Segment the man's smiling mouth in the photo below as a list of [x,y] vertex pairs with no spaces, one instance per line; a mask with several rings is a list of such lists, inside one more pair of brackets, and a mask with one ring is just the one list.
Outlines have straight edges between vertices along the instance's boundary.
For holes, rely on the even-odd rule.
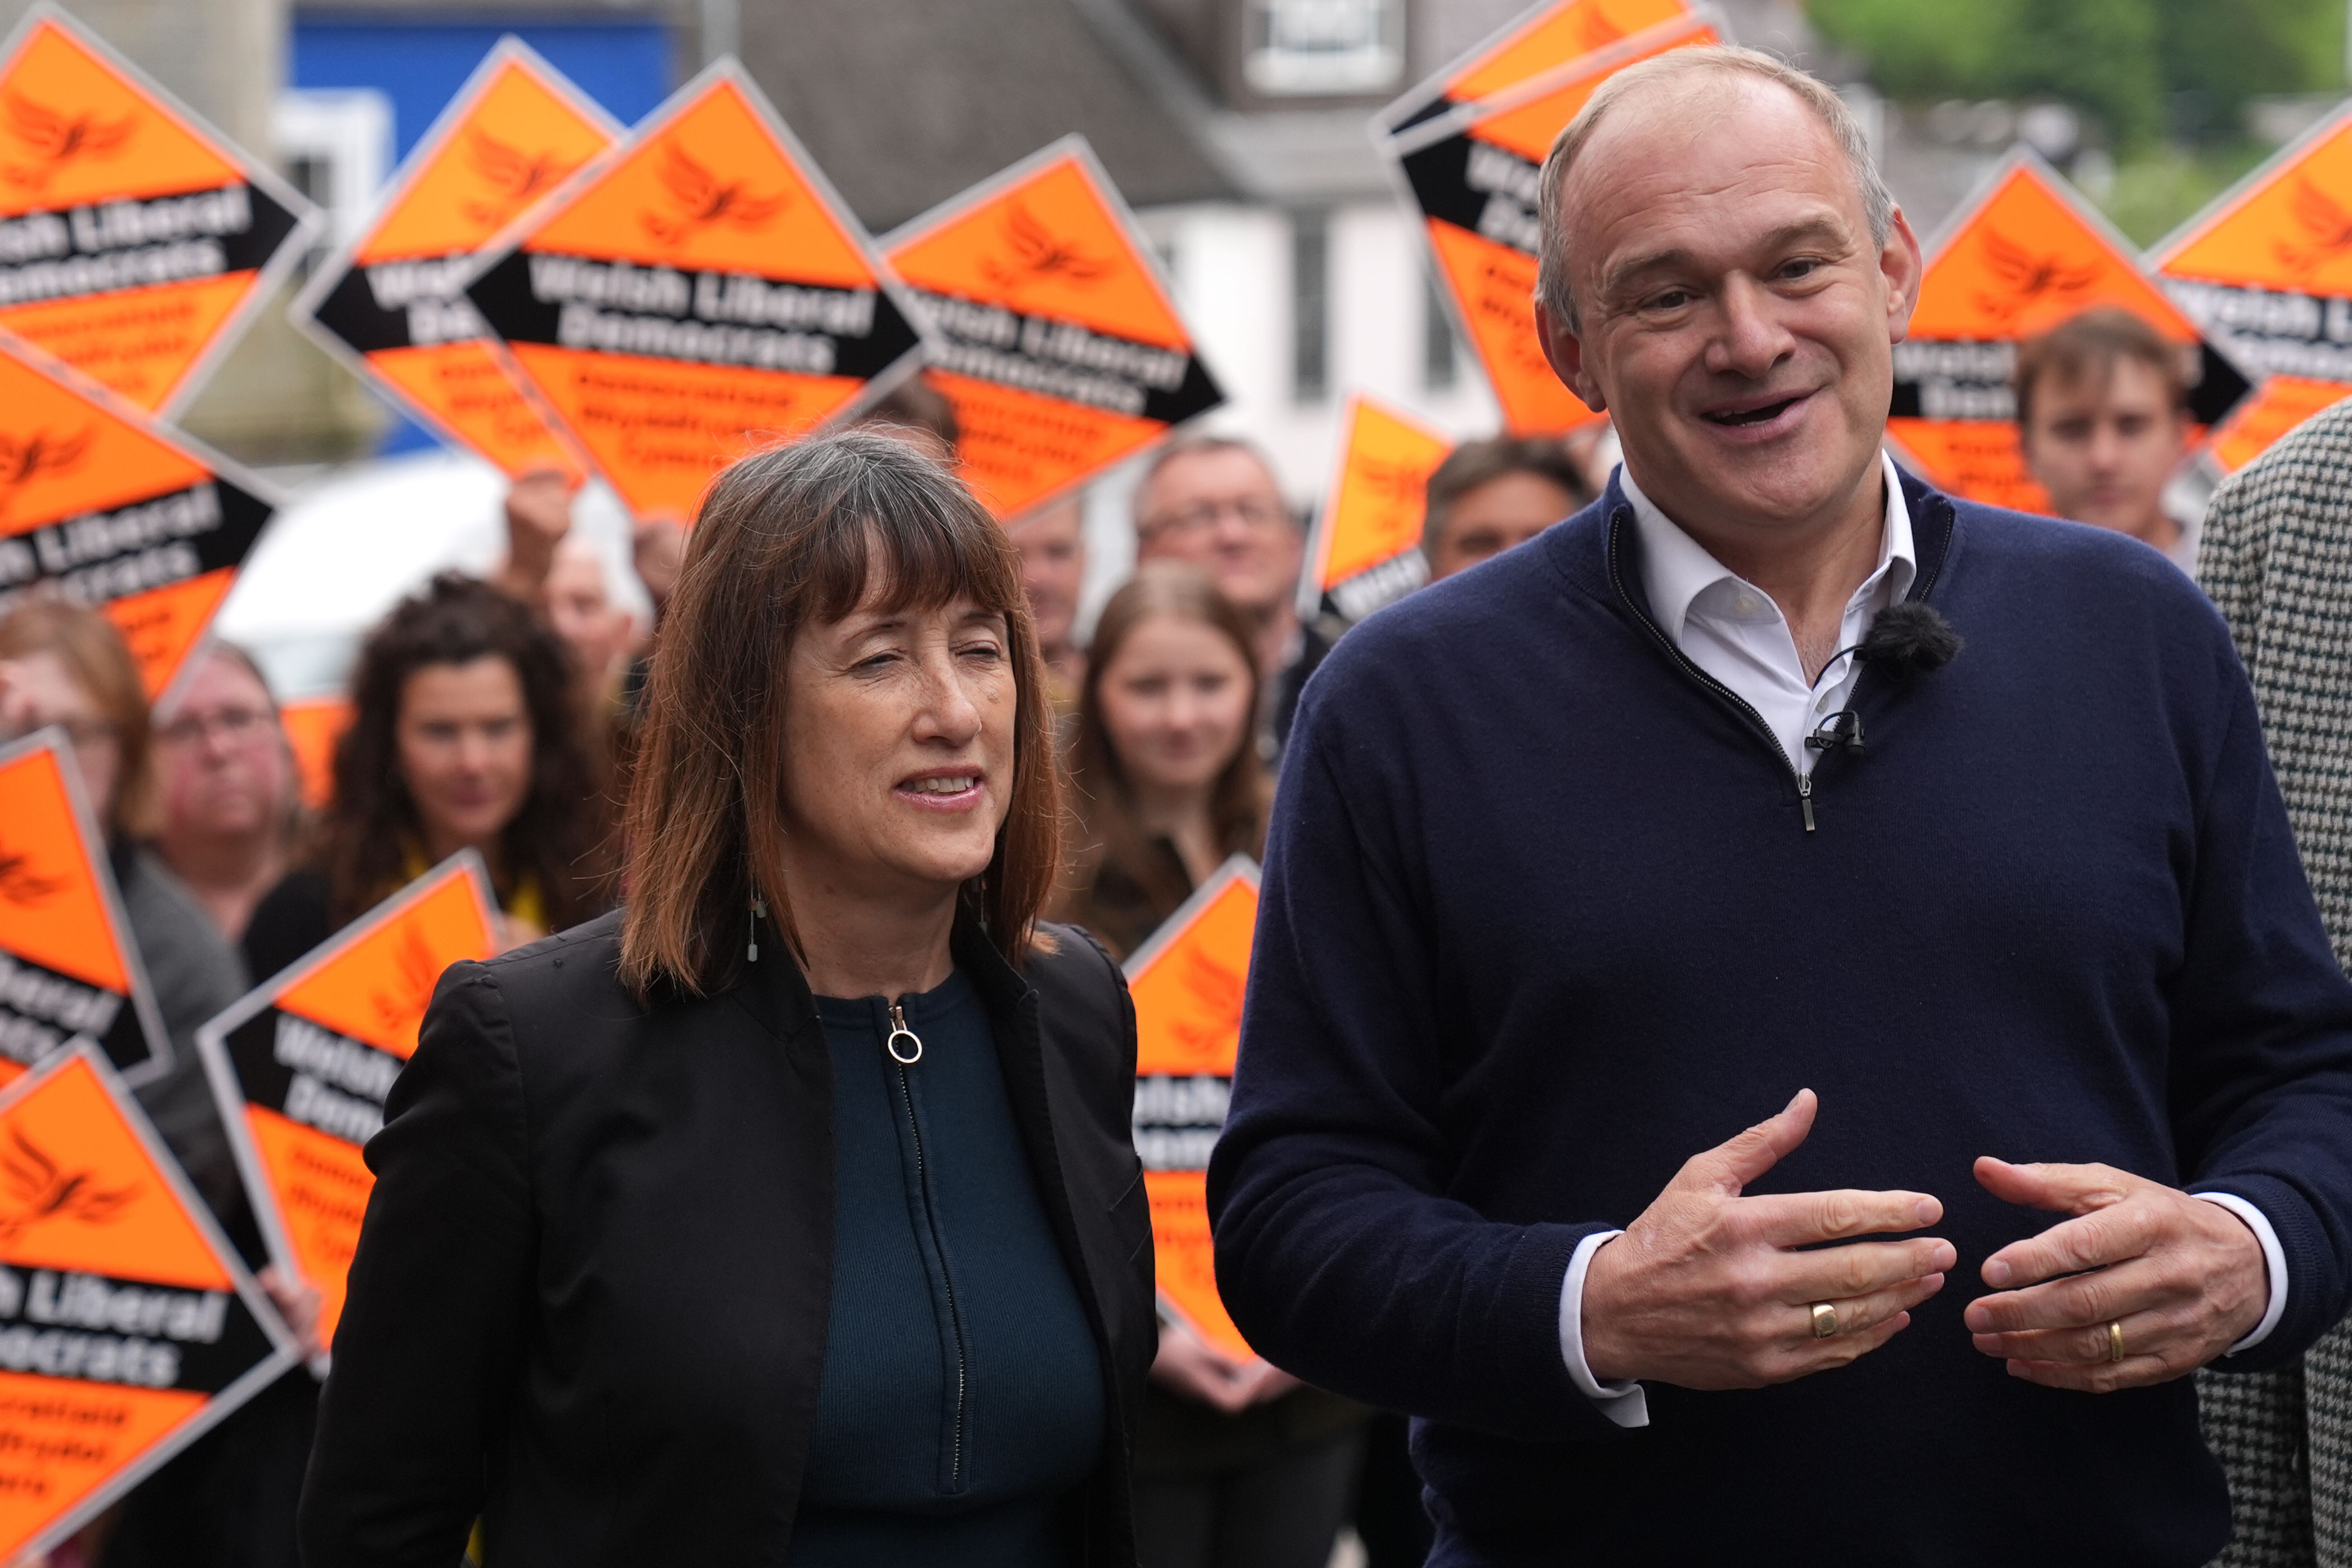
[[1702,416],[1711,422],[1731,428],[1767,423],[1802,399],[1803,394],[1744,410],[1708,413]]

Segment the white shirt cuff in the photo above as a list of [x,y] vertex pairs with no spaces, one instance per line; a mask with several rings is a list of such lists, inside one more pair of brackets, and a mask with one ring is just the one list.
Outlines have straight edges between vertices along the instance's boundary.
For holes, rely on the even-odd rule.
[[1559,1316],[1561,1352],[1572,1384],[1608,1417],[1618,1426],[1630,1428],[1647,1426],[1649,1421],[1644,1392],[1637,1381],[1626,1380],[1602,1384],[1595,1378],[1586,1362],[1581,1339],[1581,1304],[1586,1278],[1592,1257],[1602,1245],[1622,1233],[1620,1229],[1591,1234],[1581,1240],[1573,1254],[1564,1279]]
[[2254,1328],[2224,1354],[2233,1355],[2259,1344],[2273,1331],[2284,1310],[2288,1283],[2283,1247],[2270,1221],[2253,1204],[2235,1194],[2217,1192],[2202,1192],[2190,1194],[2225,1208],[2245,1223],[2256,1237],[2263,1256],[2268,1287],[2268,1306]]

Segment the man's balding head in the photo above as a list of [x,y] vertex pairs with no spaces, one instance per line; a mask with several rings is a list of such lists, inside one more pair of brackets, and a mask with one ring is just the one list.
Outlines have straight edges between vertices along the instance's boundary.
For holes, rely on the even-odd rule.
[[1818,84],[1749,51],[1689,47],[1631,68],[1605,84],[1555,145],[1542,190],[1545,284],[1537,301],[1537,330],[1554,370],[1592,408],[1612,414],[1628,472],[1656,504],[1736,570],[1768,570],[1765,557],[1837,531],[1870,527],[1882,489],[1878,459],[1893,385],[1893,343],[1905,335],[1923,268],[1917,242],[1873,175],[1841,103]]
[[1723,97],[1724,89],[1761,83],[1785,89],[1819,120],[1851,165],[1857,196],[1873,242],[1883,247],[1889,236],[1896,207],[1871,156],[1866,134],[1842,98],[1820,80],[1760,51],[1732,46],[1695,46],[1668,51],[1613,74],[1597,88],[1577,116],[1555,137],[1539,178],[1540,256],[1538,291],[1549,310],[1564,320],[1573,320],[1576,307],[1569,258],[1570,235],[1560,209],[1560,190],[1570,169],[1604,119],[1623,103],[1643,104],[1654,110],[1665,104]]

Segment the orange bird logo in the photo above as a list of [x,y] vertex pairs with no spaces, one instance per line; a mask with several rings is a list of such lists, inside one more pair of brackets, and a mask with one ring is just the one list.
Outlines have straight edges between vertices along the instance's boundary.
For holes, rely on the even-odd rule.
[[0,1240],[14,1241],[37,1224],[58,1217],[100,1226],[115,1221],[141,1191],[136,1184],[112,1190],[101,1187],[91,1171],[70,1172],[27,1137],[21,1128],[11,1127],[0,1153],[0,1187],[5,1188],[10,1208],[0,1215]]
[[2299,277],[2307,276],[2324,263],[2352,249],[2352,214],[2305,178],[2298,178],[2291,204],[2292,215],[2304,232],[2301,241],[2282,239],[2273,243],[2276,258]]
[[444,966],[415,926],[409,926],[401,933],[394,955],[394,977],[389,985],[376,990],[371,999],[373,1009],[385,1030],[401,1037],[423,1017]]
[[58,438],[45,431],[20,439],[0,432],[0,515],[4,515],[16,492],[41,476],[68,470],[86,454],[93,437],[93,430],[86,429],[72,437]]
[[1194,947],[1181,952],[1180,975],[1182,986],[1194,1005],[1187,1016],[1172,1022],[1171,1031],[1178,1044],[1190,1054],[1207,1058],[1234,1037],[1240,1026],[1245,984],[1243,974]]
[[1360,457],[1353,465],[1353,471],[1359,480],[1374,498],[1390,506],[1419,505],[1425,498],[1426,475],[1415,466]]
[[569,173],[569,166],[552,153],[528,153],[475,129],[468,133],[467,161],[492,194],[493,201],[467,203],[463,210],[467,217],[489,226],[498,226]]
[[92,113],[70,114],[47,108],[10,89],[4,93],[6,132],[32,155],[30,163],[10,163],[1,170],[10,183],[37,193],[45,190],[50,179],[77,157],[107,155],[120,149],[133,131],[138,118],[135,110],[110,122]]
[[36,869],[32,855],[0,847],[0,900],[27,908],[43,903],[67,886],[66,879],[42,875]]
[[748,192],[745,182],[725,183],[685,151],[676,139],[665,143],[664,160],[658,177],[678,211],[675,214],[646,213],[640,216],[645,230],[666,245],[677,246],[697,231],[722,224],[746,232],[761,229],[789,204],[786,195],[758,198]]
[[1076,243],[1056,237],[1049,228],[1018,202],[1007,213],[1003,230],[1011,260],[1003,262],[993,257],[983,258],[981,269],[997,286],[1012,292],[1029,283],[1055,279],[1083,287],[1099,280],[1111,271],[1111,262],[1087,255]]
[[2007,291],[2005,296],[1979,292],[1976,302],[2004,327],[2012,321],[2029,306],[2042,299],[2062,300],[2081,294],[2104,275],[2105,268],[2099,261],[2069,265],[2057,255],[2037,255],[1987,227],[1983,246],[1987,265]]

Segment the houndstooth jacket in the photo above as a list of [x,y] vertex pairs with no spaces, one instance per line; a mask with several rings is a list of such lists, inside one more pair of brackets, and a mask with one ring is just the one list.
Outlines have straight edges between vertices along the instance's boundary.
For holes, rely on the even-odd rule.
[[[2338,962],[2352,969],[2352,398],[2299,426],[2216,492],[2206,520],[2197,574],[2225,618],[2251,678],[2265,735],[2298,846]],[[2301,1367],[2246,1375],[2198,1374],[2206,1436],[2229,1473],[2236,1534],[2216,1568],[2352,1568],[2352,1327],[2339,1325],[2307,1353]]]

